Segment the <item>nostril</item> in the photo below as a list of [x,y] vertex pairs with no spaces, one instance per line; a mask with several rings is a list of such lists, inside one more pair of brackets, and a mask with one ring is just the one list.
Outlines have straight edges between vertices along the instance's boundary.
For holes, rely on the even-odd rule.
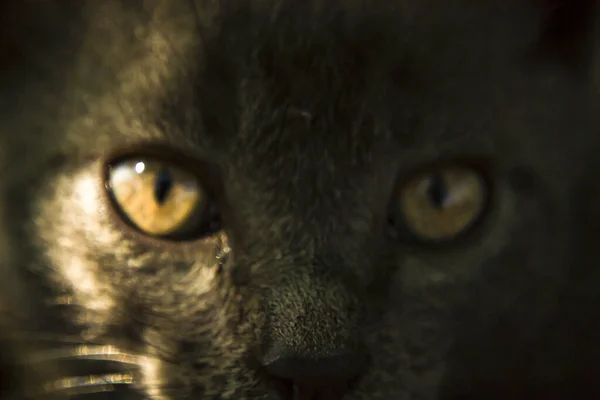
[[264,366],[268,374],[275,377],[295,381],[346,380],[350,380],[359,375],[365,364],[365,358],[351,353],[318,358],[305,358],[294,356],[282,356],[274,359]]
[[287,400],[339,400],[350,390],[366,366],[367,360],[366,356],[360,352],[352,352],[316,357],[302,356],[291,351],[269,351],[263,361],[263,366],[270,379],[274,383],[281,398]]
[[294,384],[291,380],[281,379],[271,377],[270,382],[271,387],[276,395],[278,399],[285,400],[295,400]]
[[349,392],[356,381],[356,379],[347,382],[337,381],[305,382],[295,382],[291,380],[274,378],[271,382],[273,388],[279,399],[284,400],[341,400],[345,394]]

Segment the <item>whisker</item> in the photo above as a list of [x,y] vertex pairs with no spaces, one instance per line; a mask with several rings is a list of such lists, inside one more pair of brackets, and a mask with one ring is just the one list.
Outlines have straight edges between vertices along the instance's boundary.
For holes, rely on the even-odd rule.
[[[19,332],[19,338],[14,337],[15,342],[26,343],[47,343],[56,347],[44,350],[40,349],[34,351],[22,362],[27,363],[33,363],[58,360],[62,359],[66,361],[71,360],[110,361],[134,365],[139,363],[139,355],[121,350],[117,347],[112,345],[96,342],[90,342],[86,343],[82,337],[77,335],[67,335],[55,334],[44,332],[28,331],[30,332]],[[143,344],[147,347],[146,350],[156,350],[150,357],[155,358],[167,363],[175,363],[174,356],[163,348],[144,341]],[[71,345],[74,347],[66,347]]]
[[132,374],[128,373],[112,373],[114,374],[94,375],[67,377],[44,384],[43,389],[47,394],[58,393],[68,395],[73,395],[90,394],[111,391],[116,391],[115,385],[130,385],[134,383],[134,378]]
[[125,364],[137,365],[137,357],[131,354],[122,351],[111,345],[80,345],[73,348],[60,348],[37,352],[29,358],[26,362],[38,363],[63,359],[79,359],[105,361],[113,361]]

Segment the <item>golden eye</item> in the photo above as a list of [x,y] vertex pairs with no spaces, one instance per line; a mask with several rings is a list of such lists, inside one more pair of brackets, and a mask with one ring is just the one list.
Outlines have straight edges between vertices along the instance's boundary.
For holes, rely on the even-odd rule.
[[117,209],[137,228],[148,235],[160,237],[174,237],[187,234],[191,231],[199,228],[207,215],[209,208],[209,198],[199,183],[196,176],[182,169],[162,161],[142,159],[134,159],[120,162],[110,166],[108,174],[108,186]]
[[400,189],[399,196],[399,205],[401,217],[409,230],[420,240],[437,242],[450,240],[470,229],[479,220],[486,208],[488,196],[486,183],[481,173],[475,168],[456,166],[442,168],[416,176]]

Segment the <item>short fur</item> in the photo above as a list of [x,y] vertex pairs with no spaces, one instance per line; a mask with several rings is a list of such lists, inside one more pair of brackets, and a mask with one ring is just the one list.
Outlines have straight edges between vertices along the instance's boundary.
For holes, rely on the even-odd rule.
[[[278,399],[259,364],[269,344],[276,343],[316,356],[363,346],[370,359],[363,374],[344,400],[540,398],[600,398],[600,350],[598,240],[600,233],[599,149],[595,5],[592,1],[456,0],[150,0],[6,1],[0,40],[0,313],[0,383],[0,396],[42,396],[45,380],[100,372],[58,359],[46,364],[33,361],[44,349],[108,343],[134,359],[133,384],[147,399]],[[148,238],[123,223],[112,209],[101,178],[105,163],[122,154],[156,154],[175,159],[198,172],[215,198],[223,219],[223,231],[211,237],[177,244]],[[387,212],[396,183],[425,165],[462,158],[485,159],[494,188],[487,218],[471,235],[439,249],[387,235]],[[103,373],[121,371],[122,362]]]

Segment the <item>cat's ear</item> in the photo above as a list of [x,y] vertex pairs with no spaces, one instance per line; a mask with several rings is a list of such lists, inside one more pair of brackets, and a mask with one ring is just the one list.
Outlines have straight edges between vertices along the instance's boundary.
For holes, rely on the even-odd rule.
[[539,39],[533,50],[533,56],[538,59],[559,63],[567,67],[581,72],[590,70],[595,58],[595,49],[598,44],[599,21],[600,0],[534,0],[542,10],[543,19]]

